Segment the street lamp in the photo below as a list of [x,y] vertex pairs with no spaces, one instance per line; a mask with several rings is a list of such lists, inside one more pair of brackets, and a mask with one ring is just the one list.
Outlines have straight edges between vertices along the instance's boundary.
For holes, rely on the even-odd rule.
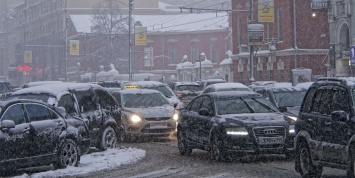
[[204,52],[202,52],[199,57],[200,61],[199,67],[199,71],[200,75],[199,73],[200,77],[200,80],[202,80],[202,74],[201,76],[202,73],[202,69],[201,71],[202,67],[201,68],[202,63],[201,65],[203,58],[204,60],[206,56]]

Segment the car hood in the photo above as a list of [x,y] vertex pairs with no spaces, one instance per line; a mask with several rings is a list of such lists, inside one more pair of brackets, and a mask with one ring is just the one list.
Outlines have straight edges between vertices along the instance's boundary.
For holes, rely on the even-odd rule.
[[216,121],[217,123],[225,125],[226,127],[237,126],[251,127],[264,126],[283,126],[287,128],[289,124],[290,121],[287,120],[283,114],[279,113],[266,113],[268,114],[262,113],[253,113],[251,114],[235,114],[219,116],[216,117]]
[[142,117],[146,118],[159,117],[170,117],[174,114],[175,110],[173,107],[174,106],[161,106],[163,107],[158,107],[140,108],[125,108],[124,111],[131,113],[137,114],[141,116]]

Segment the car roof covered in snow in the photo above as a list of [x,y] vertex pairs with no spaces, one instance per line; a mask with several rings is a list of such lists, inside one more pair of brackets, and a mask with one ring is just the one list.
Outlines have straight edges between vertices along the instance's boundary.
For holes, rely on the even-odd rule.
[[177,86],[186,85],[192,85],[201,86],[196,82],[175,82],[176,87]]
[[160,86],[167,85],[161,82],[155,81],[131,81],[133,82],[128,82],[123,85],[125,86],[130,85],[132,86],[137,85],[135,86],[140,86],[141,88],[150,87]]
[[114,93],[129,94],[154,94],[156,93],[160,94],[162,93],[156,90],[150,89],[124,89],[122,90],[118,90],[111,92]]
[[263,96],[258,93],[256,93],[252,91],[225,91],[221,92],[214,92],[203,94],[204,95],[209,95],[213,97],[214,98],[229,98],[246,97],[261,97]]
[[217,84],[212,84],[206,87],[205,89],[211,88],[215,88],[216,90],[228,88],[245,88],[250,90],[250,88],[245,85],[241,83],[215,83]]
[[303,91],[307,91],[307,88],[299,87],[267,87],[269,88],[260,89],[263,90],[270,90],[274,92],[290,92]]

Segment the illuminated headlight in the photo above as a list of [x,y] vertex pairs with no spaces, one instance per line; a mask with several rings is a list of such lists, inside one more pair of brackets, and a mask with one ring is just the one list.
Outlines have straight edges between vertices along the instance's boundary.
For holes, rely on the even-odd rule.
[[293,116],[286,116],[289,118],[295,121],[297,121],[297,117]]
[[238,128],[226,128],[226,133],[229,135],[238,135],[243,136],[248,135],[248,133],[246,129],[242,127]]
[[177,121],[179,116],[176,112],[173,116],[173,120]]
[[130,119],[131,122],[136,123],[143,121],[142,120],[140,116],[134,114],[134,115],[131,116]]
[[295,126],[294,125],[290,125],[289,128],[289,133],[291,134],[295,133]]

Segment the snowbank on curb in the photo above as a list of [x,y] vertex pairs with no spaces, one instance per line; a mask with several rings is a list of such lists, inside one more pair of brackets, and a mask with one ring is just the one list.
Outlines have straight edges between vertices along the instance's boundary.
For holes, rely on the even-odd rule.
[[95,152],[90,154],[82,155],[79,167],[68,167],[65,169],[51,170],[44,172],[37,173],[29,175],[28,174],[24,174],[20,176],[16,176],[16,178],[25,178],[29,177],[33,178],[54,177],[73,176],[84,175],[89,173],[94,172],[110,169],[114,169],[115,168],[123,165],[132,164],[144,158],[146,154],[145,150],[138,149],[134,148],[127,148],[123,149],[112,149],[102,152]]

